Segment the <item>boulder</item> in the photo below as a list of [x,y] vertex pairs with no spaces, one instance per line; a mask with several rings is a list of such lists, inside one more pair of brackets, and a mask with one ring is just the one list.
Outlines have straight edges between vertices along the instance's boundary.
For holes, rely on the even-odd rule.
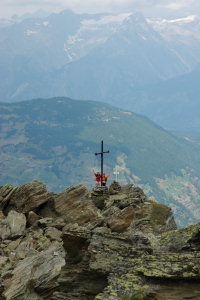
[[119,183],[115,181],[113,181],[109,188],[109,194],[112,195],[119,193],[121,191],[121,187]]
[[134,214],[134,209],[131,207],[127,207],[122,210],[114,214],[110,217],[109,217],[108,221],[108,225],[112,231],[120,233],[125,232],[130,225],[134,218],[135,212]]
[[17,211],[10,211],[8,215],[0,224],[0,237],[2,240],[9,239],[7,238],[11,239],[16,238],[24,234],[24,233],[26,226],[26,218],[24,214],[16,212]]
[[49,217],[45,217],[47,218],[43,218],[39,220],[38,221],[37,223],[39,227],[44,228],[45,228],[49,226],[51,226],[52,222],[53,222],[53,218]]
[[78,186],[71,187],[59,194],[54,198],[54,202],[55,210],[58,214],[64,218],[66,223],[77,223],[80,225],[86,224],[86,223],[94,221],[97,218],[98,214],[98,210],[97,208],[89,197],[89,191],[82,185],[76,185]]
[[51,240],[55,240],[59,241],[63,240],[61,238],[62,232],[59,230],[53,227],[48,227],[45,231],[45,236],[46,236]]
[[35,213],[36,212],[30,211],[28,214],[27,223],[30,227],[31,226],[35,223],[40,219],[40,216]]

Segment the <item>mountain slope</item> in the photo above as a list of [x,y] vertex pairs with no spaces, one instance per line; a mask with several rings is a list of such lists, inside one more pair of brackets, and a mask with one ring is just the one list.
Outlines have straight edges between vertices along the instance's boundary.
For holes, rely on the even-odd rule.
[[170,205],[173,209],[179,225],[187,224],[193,222],[199,218],[200,214],[199,194],[200,190],[199,182],[200,154],[195,145],[171,134],[155,124],[145,117],[128,112],[103,103],[88,101],[77,101],[66,98],[54,98],[46,100],[42,99],[12,104],[0,103],[0,118],[1,122],[0,143],[1,184],[7,183],[17,185],[36,179],[44,181],[50,190],[59,191],[71,185],[81,182],[90,188],[94,183],[93,168],[98,170],[100,166],[100,159],[93,154],[100,150],[100,141],[104,140],[105,150],[110,149],[110,154],[105,154],[105,172],[111,174],[110,181],[116,179],[112,172],[117,169],[119,173],[119,180],[122,184],[126,182],[132,182],[143,187],[149,196],[153,196],[160,202]]

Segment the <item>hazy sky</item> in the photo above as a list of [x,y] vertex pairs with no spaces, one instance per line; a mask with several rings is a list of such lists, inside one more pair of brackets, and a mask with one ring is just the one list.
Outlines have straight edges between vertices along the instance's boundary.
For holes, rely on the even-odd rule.
[[71,9],[76,12],[82,13],[111,12],[115,13],[118,12],[125,12],[130,11],[139,10],[143,12],[145,16],[166,17],[185,16],[191,14],[196,14],[200,13],[200,0],[0,0],[0,18],[6,18],[10,17],[14,14],[21,15],[25,13],[32,13],[40,9],[51,12],[58,12],[62,10],[67,8]]

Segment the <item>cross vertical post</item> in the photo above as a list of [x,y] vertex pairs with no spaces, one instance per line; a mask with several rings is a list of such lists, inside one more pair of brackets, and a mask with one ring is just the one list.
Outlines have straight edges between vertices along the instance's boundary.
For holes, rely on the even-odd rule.
[[103,154],[105,153],[109,153],[109,149],[108,151],[103,151],[103,139],[101,142],[101,152],[99,153],[95,153],[95,155],[101,155],[101,185],[102,187],[102,183],[103,171]]

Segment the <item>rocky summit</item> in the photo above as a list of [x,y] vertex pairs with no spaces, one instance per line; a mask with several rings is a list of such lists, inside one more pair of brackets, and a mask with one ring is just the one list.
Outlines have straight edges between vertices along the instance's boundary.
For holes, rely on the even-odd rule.
[[200,223],[178,230],[175,223],[171,209],[166,206],[148,199],[140,188],[131,185],[120,186],[117,182],[113,182],[110,187],[98,187],[90,191],[83,185],[72,186],[58,194],[48,192],[42,182],[34,181],[19,187],[5,185],[0,187],[0,300],[73,300],[77,299],[84,300],[169,300],[200,299]]

